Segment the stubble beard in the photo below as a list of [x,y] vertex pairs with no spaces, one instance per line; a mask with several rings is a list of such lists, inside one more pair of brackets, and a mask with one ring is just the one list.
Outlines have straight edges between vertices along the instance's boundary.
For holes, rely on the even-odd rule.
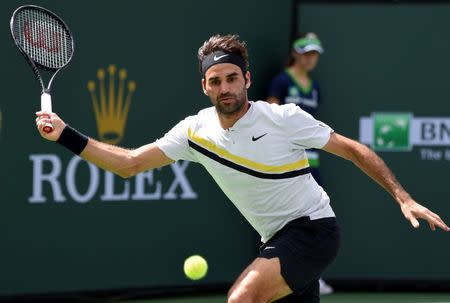
[[[221,95],[217,98],[217,99],[215,103],[215,107],[218,113],[227,116],[232,116],[241,111],[246,101],[246,90],[244,89],[241,93],[235,94],[230,94],[232,93]],[[227,105],[224,104],[220,99],[226,97],[230,97],[234,98],[235,101]]]

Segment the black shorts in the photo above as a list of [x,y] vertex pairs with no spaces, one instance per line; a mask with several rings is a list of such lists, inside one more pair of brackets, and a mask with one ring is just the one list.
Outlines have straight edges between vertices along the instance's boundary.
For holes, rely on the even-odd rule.
[[319,279],[325,269],[336,257],[340,241],[340,236],[339,227],[335,217],[325,218],[310,221],[309,217],[301,217],[290,222],[274,235],[268,242],[261,246],[259,257],[270,259],[276,257],[280,258],[281,268],[281,274],[293,292],[297,294],[301,294],[313,283]]

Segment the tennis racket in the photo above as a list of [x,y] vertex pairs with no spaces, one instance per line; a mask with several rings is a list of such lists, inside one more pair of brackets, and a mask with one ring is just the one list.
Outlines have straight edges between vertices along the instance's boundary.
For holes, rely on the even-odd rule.
[[[72,58],[74,51],[74,42],[73,37],[69,29],[62,19],[52,12],[44,8],[33,5],[25,5],[16,9],[13,14],[10,23],[10,27],[12,36],[16,45],[31,67],[42,89],[41,94],[41,111],[52,112],[52,104],[50,91],[52,83],[57,73],[66,66]],[[49,133],[54,129],[50,122],[43,127],[44,132]],[[43,75],[46,75],[49,80],[47,86],[45,86]]]

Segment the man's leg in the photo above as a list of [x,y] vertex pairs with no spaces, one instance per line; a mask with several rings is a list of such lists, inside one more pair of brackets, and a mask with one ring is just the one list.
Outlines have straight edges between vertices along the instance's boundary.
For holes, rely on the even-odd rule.
[[[228,296],[228,303],[268,303],[284,297],[295,291],[306,300],[300,303],[316,303],[319,295],[317,279],[336,256],[339,244],[339,230],[335,218],[327,218],[312,220],[308,217],[302,217],[290,222],[266,243],[260,247],[260,254],[239,277],[230,290]],[[309,290],[310,286],[315,288]]]
[[256,258],[244,271],[235,282],[228,293],[228,303],[265,303],[272,302],[291,293],[292,291],[286,283],[284,279],[281,275],[280,263],[278,258],[273,258],[269,259],[263,258]]

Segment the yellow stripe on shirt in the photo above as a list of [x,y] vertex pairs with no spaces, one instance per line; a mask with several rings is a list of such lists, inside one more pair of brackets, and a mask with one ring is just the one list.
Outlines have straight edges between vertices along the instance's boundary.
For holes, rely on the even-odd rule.
[[194,134],[190,128],[188,130],[188,136],[191,140],[205,148],[210,151],[224,158],[237,164],[243,165],[249,168],[257,170],[263,172],[269,172],[276,173],[292,171],[301,169],[309,166],[307,159],[302,159],[296,162],[277,166],[269,165],[264,164],[253,161],[240,156],[235,155],[224,149],[219,147],[206,139]]

